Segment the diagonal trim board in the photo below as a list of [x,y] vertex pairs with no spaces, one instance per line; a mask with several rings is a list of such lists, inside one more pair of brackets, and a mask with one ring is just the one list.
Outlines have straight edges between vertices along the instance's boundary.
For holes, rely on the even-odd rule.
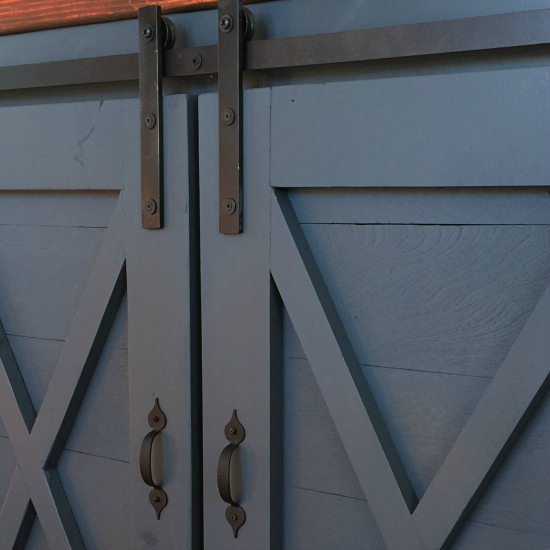
[[414,519],[429,550],[438,550],[451,542],[455,529],[459,528],[462,519],[468,515],[491,479],[549,387],[550,379],[550,288],[545,291],[481,399],[427,490],[414,513]]
[[24,548],[26,543],[36,516],[35,510],[31,503],[30,498],[25,486],[21,471],[18,466],[16,466],[4,504],[0,512],[0,539],[5,547],[11,549]]
[[[12,380],[18,381],[18,370],[12,354],[7,352],[4,345],[0,359],[0,413],[14,449],[18,465],[0,515],[0,540],[22,539],[18,531],[27,529],[28,518],[33,507],[40,520],[50,547],[61,550],[86,550],[56,469],[56,465],[86,392],[125,291],[125,253],[123,243],[123,207],[121,193],[106,232],[42,406],[30,433],[26,409],[19,406],[29,399],[23,384],[13,384]],[[11,525],[10,521],[19,521],[17,526]]]
[[390,550],[426,550],[411,516],[416,500],[412,487],[344,329],[288,198],[282,192],[276,191],[272,203],[271,269],[273,278],[294,325],[335,424],[378,525]]
[[393,449],[385,439],[387,431],[379,412],[368,401],[363,405],[360,398],[365,389],[357,387],[357,383],[368,385],[363,375],[357,377],[357,360],[289,200],[283,192],[275,190],[272,202],[272,274],[292,321],[363,490],[389,550],[440,550],[448,548],[550,384],[550,289],[546,289],[501,366],[420,502],[411,515],[397,489],[404,481],[396,481],[390,465]]

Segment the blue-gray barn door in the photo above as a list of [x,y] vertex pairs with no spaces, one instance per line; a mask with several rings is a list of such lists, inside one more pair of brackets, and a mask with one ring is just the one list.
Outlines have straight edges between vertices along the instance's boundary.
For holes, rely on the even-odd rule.
[[[448,70],[422,66],[354,77],[354,81],[275,87],[244,92],[244,234],[230,237],[218,233],[217,96],[202,96],[199,102],[201,200],[205,548],[331,550],[335,548],[391,550],[547,550],[550,546],[550,477],[548,473],[550,402],[546,396],[550,367],[550,151],[548,67],[462,65],[450,63]],[[247,434],[238,449],[232,496],[246,512],[246,522],[234,539],[216,483],[217,460],[226,443],[223,430],[234,409]]]
[[[163,231],[151,232],[141,229],[139,103],[137,99],[59,102],[1,108],[0,149],[0,381],[0,501],[0,547],[4,550],[105,550],[191,547],[190,324],[188,98],[174,95],[165,100],[166,227]],[[141,479],[139,465],[140,445],[150,429],[147,416],[157,397],[168,421],[155,455],[164,462],[158,478],[170,501],[159,522],[149,500],[149,489]]]

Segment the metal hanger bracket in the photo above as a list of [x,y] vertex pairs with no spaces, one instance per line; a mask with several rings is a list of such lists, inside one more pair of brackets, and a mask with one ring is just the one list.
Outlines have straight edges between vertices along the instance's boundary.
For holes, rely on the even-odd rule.
[[161,7],[156,4],[138,9],[139,29],[139,78],[141,145],[141,189],[142,227],[146,229],[161,229],[164,225],[163,182],[163,137],[162,128],[163,124],[162,99],[163,50],[172,48],[175,42],[174,26],[170,20],[161,17]]
[[244,41],[252,39],[255,23],[252,13],[242,6],[242,0],[218,0],[218,75],[219,115],[219,229],[220,233],[229,235],[242,233],[243,229],[243,125],[242,116],[243,98],[242,75],[244,64]]

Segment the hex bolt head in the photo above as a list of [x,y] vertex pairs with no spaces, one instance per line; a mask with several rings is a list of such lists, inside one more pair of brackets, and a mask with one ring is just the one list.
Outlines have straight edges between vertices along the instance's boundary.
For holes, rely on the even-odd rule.
[[142,30],[142,36],[148,41],[152,40],[154,38],[155,32],[153,26],[149,25],[146,25]]
[[156,119],[155,114],[151,113],[147,115],[146,115],[144,119],[145,126],[149,129],[153,129],[155,127],[156,123]]
[[233,199],[229,198],[228,199],[224,199],[222,202],[222,207],[224,212],[228,215],[232,215],[236,210],[236,203]]
[[219,27],[221,31],[226,33],[230,32],[233,28],[234,24],[233,18],[229,15],[223,15],[220,20]]
[[146,202],[144,206],[144,210],[150,215],[152,215],[156,212],[157,208],[157,203],[153,200],[151,199]]
[[223,123],[227,126],[229,126],[233,124],[235,120],[235,113],[233,109],[227,108],[222,111],[222,119]]

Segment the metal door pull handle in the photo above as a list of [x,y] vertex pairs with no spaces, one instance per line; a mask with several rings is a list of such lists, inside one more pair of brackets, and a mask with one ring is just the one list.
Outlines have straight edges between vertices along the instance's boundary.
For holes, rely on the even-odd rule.
[[231,461],[234,452],[245,437],[245,432],[244,428],[237,419],[236,410],[234,410],[232,418],[225,428],[225,435],[230,444],[224,448],[220,456],[218,464],[217,477],[218,487],[221,498],[230,505],[226,510],[225,516],[232,528],[234,533],[234,537],[237,538],[239,529],[243,526],[246,520],[246,515],[243,509],[233,499],[231,493]]
[[148,415],[149,426],[154,429],[145,436],[141,446],[140,455],[140,471],[143,481],[149,486],[153,488],[150,492],[149,499],[156,512],[159,521],[161,513],[168,503],[168,499],[166,493],[153,481],[152,464],[152,455],[154,442],[156,438],[166,426],[166,416],[160,408],[158,399],[156,399],[154,407]]

